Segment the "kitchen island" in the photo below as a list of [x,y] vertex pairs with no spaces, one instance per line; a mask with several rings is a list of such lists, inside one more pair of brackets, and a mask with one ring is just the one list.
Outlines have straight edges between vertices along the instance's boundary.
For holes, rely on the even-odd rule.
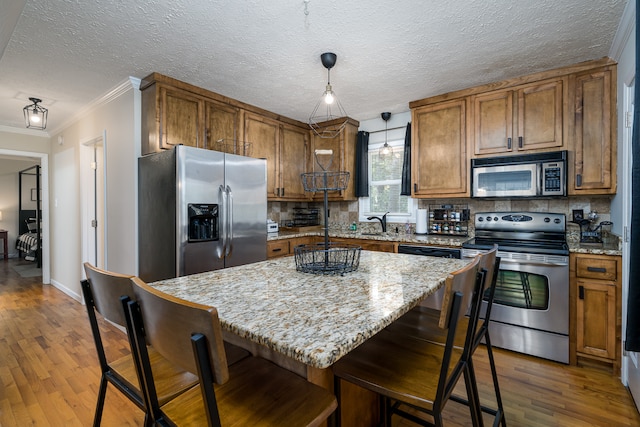
[[[225,340],[248,350],[254,355],[268,359],[320,386],[333,390],[333,377],[331,365],[404,314],[442,286],[448,274],[466,265],[470,260],[425,257],[414,255],[367,251],[362,251],[358,270],[341,276],[309,274],[297,271],[294,257],[284,257],[246,265],[151,283],[153,287],[177,297],[217,308]],[[343,382],[340,402],[342,425],[357,426],[377,425],[377,394]]]
[[293,257],[277,259],[151,283],[153,287],[179,298],[216,307],[225,336],[237,341],[232,334],[250,343],[259,345],[308,366],[321,369],[328,368],[340,358],[391,323],[441,287],[447,275],[465,265],[469,260],[423,257],[412,255],[362,251],[358,270],[341,276],[308,274],[297,271]]

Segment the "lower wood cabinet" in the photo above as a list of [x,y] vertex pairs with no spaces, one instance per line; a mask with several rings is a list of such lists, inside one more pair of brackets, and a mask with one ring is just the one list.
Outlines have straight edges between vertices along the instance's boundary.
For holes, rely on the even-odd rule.
[[603,363],[612,367],[613,373],[617,375],[620,371],[621,351],[621,257],[617,256],[582,254],[571,254],[570,261],[570,276],[572,291],[575,301],[575,328],[571,328],[575,336],[575,353],[571,355],[572,362],[576,364],[592,362]]
[[364,250],[376,251],[383,252],[397,252],[397,243],[389,241],[379,241],[371,239],[343,238],[331,238],[330,241],[335,242],[351,244],[360,246]]
[[287,239],[283,239],[267,241],[267,258],[269,259],[293,255],[295,246],[305,244],[310,244],[316,242],[320,238],[313,236],[307,236],[303,237],[295,237]]

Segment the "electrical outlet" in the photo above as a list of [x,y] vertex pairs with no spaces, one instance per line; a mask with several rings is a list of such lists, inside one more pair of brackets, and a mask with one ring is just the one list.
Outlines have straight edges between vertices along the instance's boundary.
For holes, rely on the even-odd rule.
[[572,222],[576,223],[582,221],[584,218],[584,211],[581,209],[573,209],[572,212]]

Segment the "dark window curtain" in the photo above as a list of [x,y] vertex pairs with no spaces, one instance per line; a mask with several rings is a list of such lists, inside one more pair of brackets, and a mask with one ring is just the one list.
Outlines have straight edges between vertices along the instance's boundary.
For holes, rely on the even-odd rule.
[[640,82],[638,81],[640,64],[638,56],[638,48],[640,44],[640,31],[638,31],[638,11],[636,7],[636,63],[635,70],[634,117],[632,139],[632,196],[630,259],[629,285],[625,347],[626,351],[640,352],[640,263],[636,261],[640,258],[640,190],[640,110]]
[[369,197],[368,170],[368,155],[369,133],[370,132],[362,131],[357,132],[356,155],[356,159],[354,183],[355,187],[355,197]]
[[411,196],[411,124],[410,121],[407,125],[406,130],[404,146],[404,154],[402,174],[401,189],[401,195],[407,196]]

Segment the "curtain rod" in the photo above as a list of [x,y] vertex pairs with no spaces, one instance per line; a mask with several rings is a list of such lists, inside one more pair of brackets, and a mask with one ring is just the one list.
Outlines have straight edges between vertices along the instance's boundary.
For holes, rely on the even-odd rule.
[[401,126],[392,128],[385,129],[372,131],[367,131],[369,134],[382,132],[395,130],[402,129],[406,129],[406,124],[405,126]]

